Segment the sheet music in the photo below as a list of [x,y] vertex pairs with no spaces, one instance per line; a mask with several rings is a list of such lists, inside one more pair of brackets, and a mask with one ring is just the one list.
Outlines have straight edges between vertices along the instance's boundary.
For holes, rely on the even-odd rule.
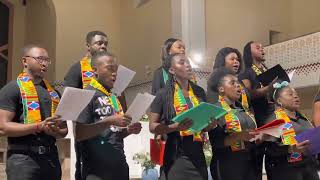
[[141,118],[146,112],[149,107],[155,98],[156,97],[148,93],[143,93],[145,94],[138,93],[137,95],[131,104],[126,113],[126,114],[131,116],[132,118],[132,123],[138,122]]
[[55,113],[56,115],[60,115],[62,120],[67,120],[76,121],[78,117],[82,111],[88,104],[92,98],[94,96],[95,92],[94,90],[87,90],[70,87],[66,87],[65,89],[62,97]]
[[118,96],[121,95],[121,94],[129,84],[133,78],[135,76],[136,72],[129,69],[124,66],[120,65],[119,66],[117,72],[117,76],[116,80],[112,89],[112,92]]

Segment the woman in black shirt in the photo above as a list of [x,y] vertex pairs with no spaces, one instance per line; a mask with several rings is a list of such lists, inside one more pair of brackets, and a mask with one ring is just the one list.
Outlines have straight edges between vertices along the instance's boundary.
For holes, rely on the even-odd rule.
[[213,158],[210,166],[213,179],[222,180],[256,180],[257,176],[255,166],[256,166],[255,157],[255,142],[248,142],[255,137],[256,133],[252,131],[256,128],[256,123],[252,114],[243,110],[241,104],[237,102],[241,95],[241,91],[240,84],[236,76],[229,69],[221,68],[215,72],[215,78],[211,83],[210,89],[219,93],[218,101],[215,105],[219,106],[229,112],[218,120],[218,126],[210,131],[209,132],[210,143],[212,144]]
[[[169,77],[166,86],[157,92],[156,97],[151,106],[151,115],[149,127],[151,132],[156,134],[165,135],[168,137],[166,142],[165,149],[163,171],[161,178],[171,180],[208,180],[207,168],[203,148],[202,133],[193,134],[187,131],[195,120],[187,119],[180,123],[173,123],[171,120],[178,114],[199,104],[199,102],[205,101],[205,93],[203,89],[190,81],[192,77],[192,72],[190,64],[187,58],[182,54],[175,54],[169,56],[165,61],[163,66],[169,73]],[[216,123],[212,123],[207,128],[207,130],[213,127]]]
[[[211,87],[216,78],[215,75],[215,71],[222,68],[225,68],[229,70],[237,76],[244,70],[244,65],[240,52],[236,49],[229,47],[225,47],[220,50],[216,56],[213,67],[213,71],[210,76],[207,83],[208,84],[207,93],[207,101],[213,104],[217,102],[218,102],[218,92],[214,91]],[[239,100],[238,100],[244,109],[248,111],[253,112],[253,109],[249,109],[251,108],[250,97],[250,95],[248,91],[241,81],[240,85],[240,89],[241,87],[242,94]]]
[[168,79],[168,71],[163,68],[163,64],[165,60],[170,54],[174,54],[176,53],[181,54],[185,54],[185,46],[182,40],[174,38],[170,38],[165,41],[163,46],[161,50],[161,58],[162,66],[155,70],[153,77],[152,86],[152,94],[155,95],[157,91],[165,86],[166,82]]
[[289,86],[288,82],[284,81],[284,82],[274,84],[275,89],[273,93],[273,97],[275,104],[275,110],[267,119],[266,123],[275,119],[284,119],[286,122],[283,129],[281,138],[273,138],[273,140],[266,145],[266,169],[268,169],[270,178],[273,180],[281,180],[285,179],[296,180],[319,180],[319,179],[315,165],[315,158],[308,154],[307,151],[309,144],[308,140],[298,143],[294,137],[303,132],[312,128],[313,126],[304,115],[299,112],[300,104],[300,100],[296,91]]

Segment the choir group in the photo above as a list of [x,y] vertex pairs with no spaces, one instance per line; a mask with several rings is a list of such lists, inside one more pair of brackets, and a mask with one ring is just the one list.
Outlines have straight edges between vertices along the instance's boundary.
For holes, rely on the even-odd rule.
[[[198,85],[182,40],[170,38],[165,41],[161,50],[161,65],[154,73],[151,92],[155,97],[150,109],[149,128],[156,138],[165,142],[164,156],[160,179],[177,180],[208,180],[207,166],[203,149],[204,140],[210,140],[213,155],[210,165],[211,176],[215,180],[262,180],[262,172],[264,166],[269,180],[319,180],[317,169],[317,159],[308,150],[311,144],[309,140],[298,142],[295,137],[303,132],[314,128],[313,121],[300,112],[300,97],[287,80],[279,77],[270,80],[270,84],[262,84],[257,77],[269,70],[265,63],[263,46],[258,42],[250,41],[244,46],[243,53],[233,47],[225,47],[219,50],[216,56],[208,82],[206,91]],[[23,70],[16,79],[10,82],[0,90],[0,136],[8,136],[8,147],[6,171],[8,180],[61,180],[61,170],[56,143],[56,139],[65,137],[68,132],[67,123],[54,113],[62,95],[43,78],[50,67],[51,60],[46,49],[39,45],[28,45],[23,48],[21,60]],[[87,33],[86,40],[87,54],[70,67],[64,79],[64,86],[96,91],[92,99],[74,124],[75,148],[77,158],[75,180],[129,180],[129,170],[124,151],[123,139],[132,134],[139,134],[142,127],[139,122],[131,123],[132,118],[125,114],[126,106],[123,93],[119,98],[111,92],[117,77],[118,64],[115,56],[108,51],[108,36],[99,30]],[[226,114],[217,119],[213,119],[201,132],[194,133],[188,130],[197,119],[187,118],[178,123],[171,119],[203,102],[210,103],[225,110]],[[282,119],[285,123],[281,130],[280,138],[264,134],[258,139],[254,140],[259,134],[256,129],[276,119]],[[320,101],[318,95],[314,103]]]

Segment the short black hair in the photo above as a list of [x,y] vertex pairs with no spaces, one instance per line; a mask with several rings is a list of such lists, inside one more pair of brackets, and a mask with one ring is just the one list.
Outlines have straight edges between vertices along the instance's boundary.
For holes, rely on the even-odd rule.
[[218,89],[221,85],[223,78],[229,75],[236,76],[235,73],[228,69],[224,67],[222,67],[217,69],[216,69],[211,73],[209,78],[208,81],[208,88],[213,91],[216,92],[218,92]]
[[239,59],[240,66],[238,70],[237,74],[240,74],[244,69],[244,64],[242,59],[242,55],[241,54],[237,49],[229,47],[225,47],[221,49],[220,49],[216,56],[214,63],[213,68],[214,69],[220,68],[225,66],[225,60],[226,56],[227,56],[231,53],[236,53]]
[[103,32],[101,31],[91,31],[87,33],[86,38],[86,43],[89,44],[90,44],[94,36],[99,35],[106,37],[108,36]]
[[112,53],[104,51],[100,51],[98,52],[93,54],[91,58],[91,66],[94,67],[97,65],[97,61],[100,57],[104,56],[108,56],[113,58],[114,60],[115,58],[115,57]]
[[25,46],[22,48],[22,56],[26,56],[30,51],[30,50],[34,48],[38,48],[45,49],[45,50],[47,49],[43,46],[39,44],[29,44]]
[[244,63],[246,67],[247,68],[251,68],[251,67],[253,63],[253,59],[251,49],[251,44],[255,42],[253,41],[249,41],[244,47],[243,53],[243,57]]
[[163,45],[161,49],[161,59],[163,63],[165,60],[169,55],[170,48],[171,48],[173,44],[177,41],[182,41],[179,39],[174,38],[170,38],[166,40]]

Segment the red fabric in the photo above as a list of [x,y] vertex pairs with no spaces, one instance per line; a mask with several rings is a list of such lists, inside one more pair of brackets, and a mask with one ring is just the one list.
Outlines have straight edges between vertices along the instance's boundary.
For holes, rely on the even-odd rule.
[[274,120],[256,129],[256,131],[259,131],[267,129],[272,128],[285,124],[285,120],[281,119],[278,119]]
[[156,164],[157,164],[161,166],[163,165],[164,152],[165,148],[165,141],[160,140],[156,139],[150,139],[150,155],[151,161],[152,161]]

